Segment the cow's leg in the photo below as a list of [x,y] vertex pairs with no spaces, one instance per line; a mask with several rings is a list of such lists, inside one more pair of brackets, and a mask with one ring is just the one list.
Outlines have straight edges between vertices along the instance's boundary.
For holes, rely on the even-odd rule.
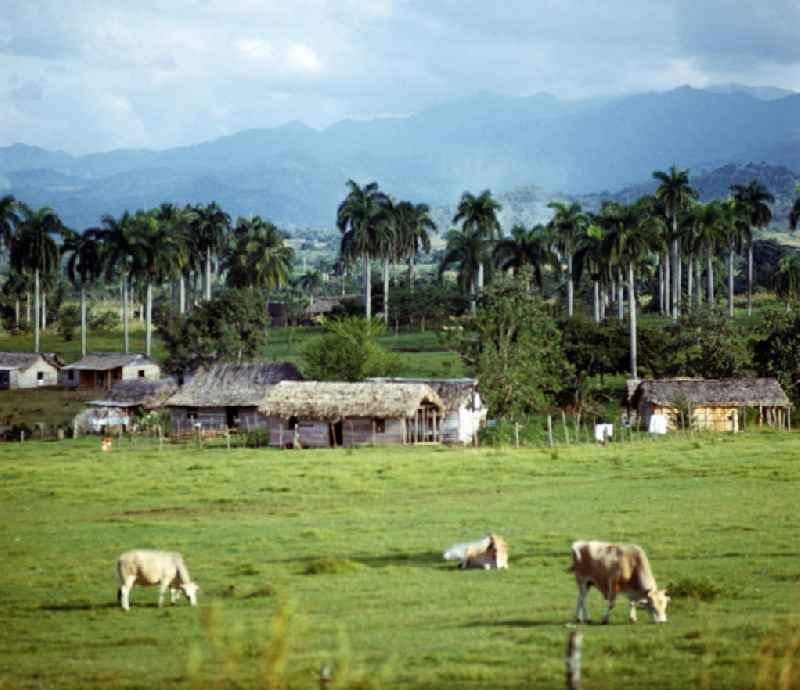
[[163,580],[160,583],[158,603],[158,607],[160,608],[163,606],[164,596],[166,592],[169,587],[169,581]]
[[635,600],[631,599],[630,602],[629,623],[634,624],[637,622],[637,618],[636,605]]
[[616,592],[614,586],[613,578],[609,578],[607,585],[607,607],[602,619],[602,624],[607,624],[609,620],[610,614],[615,604]]
[[179,597],[180,591],[174,587],[170,586],[170,602],[171,604],[175,604]]
[[130,609],[130,593],[135,581],[135,577],[126,578],[126,579],[120,587],[119,592],[119,597],[122,608],[126,611]]
[[582,622],[589,623],[588,610],[586,605],[586,601],[588,593],[588,588],[587,583],[579,581],[577,582],[578,590],[575,618],[578,623]]

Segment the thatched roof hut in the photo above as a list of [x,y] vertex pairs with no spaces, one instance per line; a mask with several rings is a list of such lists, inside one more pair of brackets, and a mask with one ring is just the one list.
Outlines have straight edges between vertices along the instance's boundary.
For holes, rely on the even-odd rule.
[[416,378],[394,377],[389,378],[375,377],[366,380],[372,382],[392,384],[424,384],[433,389],[441,399],[445,407],[445,412],[450,413],[465,405],[474,405],[474,398],[478,385],[477,379],[471,378],[449,378],[445,379],[433,378]]
[[691,407],[692,423],[697,428],[724,431],[739,431],[739,409],[756,407],[759,411],[759,423],[782,426],[788,418],[791,402],[775,378],[704,379],[675,378],[671,379],[641,381],[630,401],[647,426],[652,415],[662,415],[672,419],[679,407]]
[[237,364],[233,363],[213,365],[207,369],[201,369],[171,397],[167,403],[168,407],[223,407],[234,406],[241,407],[258,406],[270,388],[284,380],[303,381],[302,375],[293,364],[282,362],[271,363],[260,362]]
[[167,401],[178,389],[177,383],[171,378],[154,380],[137,379],[116,383],[102,400],[89,403],[98,406],[139,407],[146,409],[155,409],[164,406]]
[[445,410],[443,401],[430,386],[419,384],[397,384],[389,385],[377,382],[355,383],[306,381],[302,382],[284,382],[272,388],[259,405],[260,412],[265,415],[285,418],[296,417],[330,420],[334,421],[350,417],[411,418],[422,405],[429,404],[441,413]]

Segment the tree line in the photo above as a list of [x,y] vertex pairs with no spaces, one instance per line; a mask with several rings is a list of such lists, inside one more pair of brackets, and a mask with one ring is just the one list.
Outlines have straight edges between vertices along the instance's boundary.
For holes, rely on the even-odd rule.
[[124,352],[129,352],[129,308],[136,290],[143,294],[146,326],[145,349],[147,355],[151,355],[153,288],[170,284],[176,296],[176,312],[182,317],[188,310],[187,292],[191,292],[197,301],[210,300],[215,273],[224,274],[225,285],[234,288],[275,288],[285,284],[292,269],[294,252],[286,243],[286,235],[272,223],[257,216],[238,218],[234,224],[230,216],[216,203],[179,206],[165,203],[154,209],[103,216],[100,225],[77,232],[67,227],[50,207],[45,206],[35,210],[9,195],[0,199],[0,241],[8,251],[9,274],[3,292],[15,300],[15,322],[20,325],[20,302],[27,300],[27,320],[32,326],[34,351],[39,352],[40,329],[46,326],[46,296],[63,270],[70,283],[80,292],[82,354],[86,354],[86,290],[102,281],[118,283],[121,296]]

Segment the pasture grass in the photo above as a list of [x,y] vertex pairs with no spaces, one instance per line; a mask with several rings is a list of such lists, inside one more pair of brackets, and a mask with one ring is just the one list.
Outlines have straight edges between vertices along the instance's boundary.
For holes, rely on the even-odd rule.
[[[98,438],[0,445],[0,619],[0,688],[118,689],[207,688],[316,688],[321,663],[331,665],[334,688],[555,688],[563,684],[563,649],[575,604],[575,583],[567,572],[569,542],[577,538],[601,538],[641,543],[647,550],[659,585],[675,588],[667,625],[655,626],[643,612],[638,626],[627,625],[627,607],[620,601],[608,626],[583,625],[583,688],[798,688],[800,561],[797,556],[800,437],[795,433],[756,432],[731,436],[672,437],[653,441],[548,449],[403,447],[289,451],[203,448],[123,441],[110,453],[100,453]],[[196,610],[184,603],[157,609],[155,589],[134,588],[131,612],[116,606],[115,557],[128,548],[180,549],[201,589]],[[478,538],[493,529],[510,542],[509,571],[461,571],[441,559],[441,552],[452,543]],[[594,589],[589,598],[590,615],[598,621],[603,604]]]

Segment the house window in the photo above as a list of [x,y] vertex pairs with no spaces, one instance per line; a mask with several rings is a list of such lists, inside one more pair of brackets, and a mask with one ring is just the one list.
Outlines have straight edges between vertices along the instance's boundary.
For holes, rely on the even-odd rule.
[[385,419],[381,418],[375,418],[374,423],[375,433],[385,433]]
[[42,382],[44,381],[44,372],[40,371],[38,372],[37,373],[37,381]]
[[139,371],[138,369],[138,377],[141,378],[145,378],[145,371],[144,369],[140,369]]
[[68,373],[68,380],[73,381],[74,379],[74,374],[75,374],[74,370],[69,370]]

